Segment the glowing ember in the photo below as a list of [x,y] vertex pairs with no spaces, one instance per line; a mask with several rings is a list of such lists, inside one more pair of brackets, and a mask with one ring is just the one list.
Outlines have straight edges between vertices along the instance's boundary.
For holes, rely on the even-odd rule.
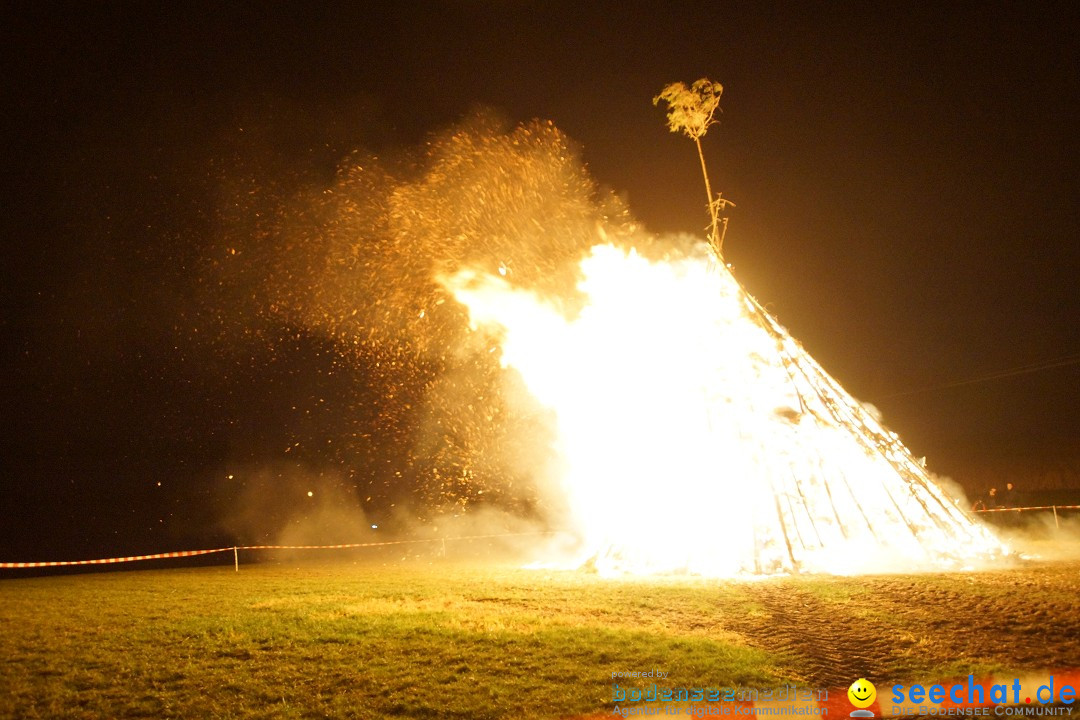
[[469,310],[473,328],[487,327],[500,337],[503,365],[519,372],[530,391],[557,415],[557,450],[564,464],[563,486],[585,553],[577,562],[593,562],[600,572],[688,572],[714,576],[806,570],[841,573],[962,564],[1008,551],[946,496],[893,433],[883,429],[873,413],[849,396],[743,289],[728,270],[703,251],[699,256],[658,262],[603,244],[581,262],[584,307],[571,318],[529,291],[514,288],[499,274],[458,273],[445,284]]

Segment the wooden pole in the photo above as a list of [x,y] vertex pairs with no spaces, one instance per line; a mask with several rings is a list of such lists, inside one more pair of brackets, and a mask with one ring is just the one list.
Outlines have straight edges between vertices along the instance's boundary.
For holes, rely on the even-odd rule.
[[238,557],[238,548],[234,545],[234,566],[235,572],[239,572]]
[[708,198],[708,202],[707,206],[710,216],[710,236],[709,240],[720,260],[721,254],[721,240],[718,236],[718,210],[714,201],[711,189],[711,184],[709,180],[702,148],[699,137],[694,136],[694,139],[699,156],[706,190]]

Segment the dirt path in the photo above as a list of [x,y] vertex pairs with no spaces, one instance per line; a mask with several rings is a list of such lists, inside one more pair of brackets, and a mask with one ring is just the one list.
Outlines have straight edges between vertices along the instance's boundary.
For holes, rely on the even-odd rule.
[[800,681],[823,687],[844,687],[857,677],[924,678],[928,674],[948,672],[1051,670],[1080,667],[1080,569],[1074,564],[1038,566],[984,573],[867,577],[846,579],[794,578],[748,583],[744,590],[759,612],[747,617],[724,618],[724,626],[742,635],[748,644],[781,655],[801,676]]
[[745,637],[750,644],[778,654],[787,659],[802,674],[801,681],[822,687],[839,687],[849,685],[853,678],[877,676],[895,663],[897,644],[887,626],[854,617],[847,604],[823,600],[790,581],[756,583],[747,587],[764,612],[757,616],[729,624],[731,628]]
[[986,663],[1012,669],[1054,669],[1080,667],[1080,571],[1074,566],[1046,566],[1018,570],[934,578],[924,584],[915,579],[880,581],[876,590],[881,611],[891,613],[901,625],[922,627],[927,649],[944,658],[980,658]]

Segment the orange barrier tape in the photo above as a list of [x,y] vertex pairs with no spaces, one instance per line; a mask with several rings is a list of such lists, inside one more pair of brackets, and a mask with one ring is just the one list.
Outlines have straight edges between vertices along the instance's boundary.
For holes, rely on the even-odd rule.
[[113,558],[70,561],[16,562],[0,562],[0,568],[29,568],[86,565],[108,564],[168,558],[195,556],[232,551],[232,547],[222,548],[171,552],[154,554]]
[[979,513],[1002,512],[1018,512],[1032,510],[1044,510],[1049,509],[1053,510],[1074,509],[1080,509],[1080,505],[1054,505],[1050,506],[1038,506],[1011,508],[998,508],[974,510],[971,512]]
[[185,557],[243,550],[314,549],[343,549],[437,542],[552,534],[560,531],[536,531],[523,533],[510,533],[403,540],[378,542],[320,545],[249,545],[210,549],[182,551],[125,557],[69,561],[15,562],[0,562],[0,569],[13,569],[108,564],[170,558]]
[[409,544],[461,540],[486,539],[504,537],[509,537],[554,534],[560,531],[535,531],[523,533],[509,533],[459,536],[443,538],[430,538],[379,542],[326,545],[259,545],[237,546],[237,550],[302,549],[341,549]]

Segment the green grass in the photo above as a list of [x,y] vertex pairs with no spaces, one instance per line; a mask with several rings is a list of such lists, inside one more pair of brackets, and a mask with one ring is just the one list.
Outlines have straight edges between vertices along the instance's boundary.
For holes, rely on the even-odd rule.
[[1080,583],[1075,565],[1023,568],[976,574],[842,578],[809,577],[740,582],[676,578],[611,580],[580,572],[536,571],[449,561],[382,564],[374,562],[319,565],[274,564],[143,571],[0,580],[0,716],[21,718],[206,717],[231,718],[563,718],[611,710],[611,672],[661,669],[669,686],[774,688],[789,682],[812,688],[837,688],[862,675],[890,683],[987,672],[1060,667],[1077,656],[1080,628],[1071,604]]
[[660,668],[687,684],[773,686],[786,678],[766,652],[750,647],[710,618],[747,610],[739,587],[688,581],[608,581],[578,573],[483,568],[456,564],[439,566],[336,565],[295,568],[267,565],[242,567],[130,572],[1,581],[0,704],[13,717],[281,717],[444,718],[561,717],[601,709],[611,697],[611,671]]

